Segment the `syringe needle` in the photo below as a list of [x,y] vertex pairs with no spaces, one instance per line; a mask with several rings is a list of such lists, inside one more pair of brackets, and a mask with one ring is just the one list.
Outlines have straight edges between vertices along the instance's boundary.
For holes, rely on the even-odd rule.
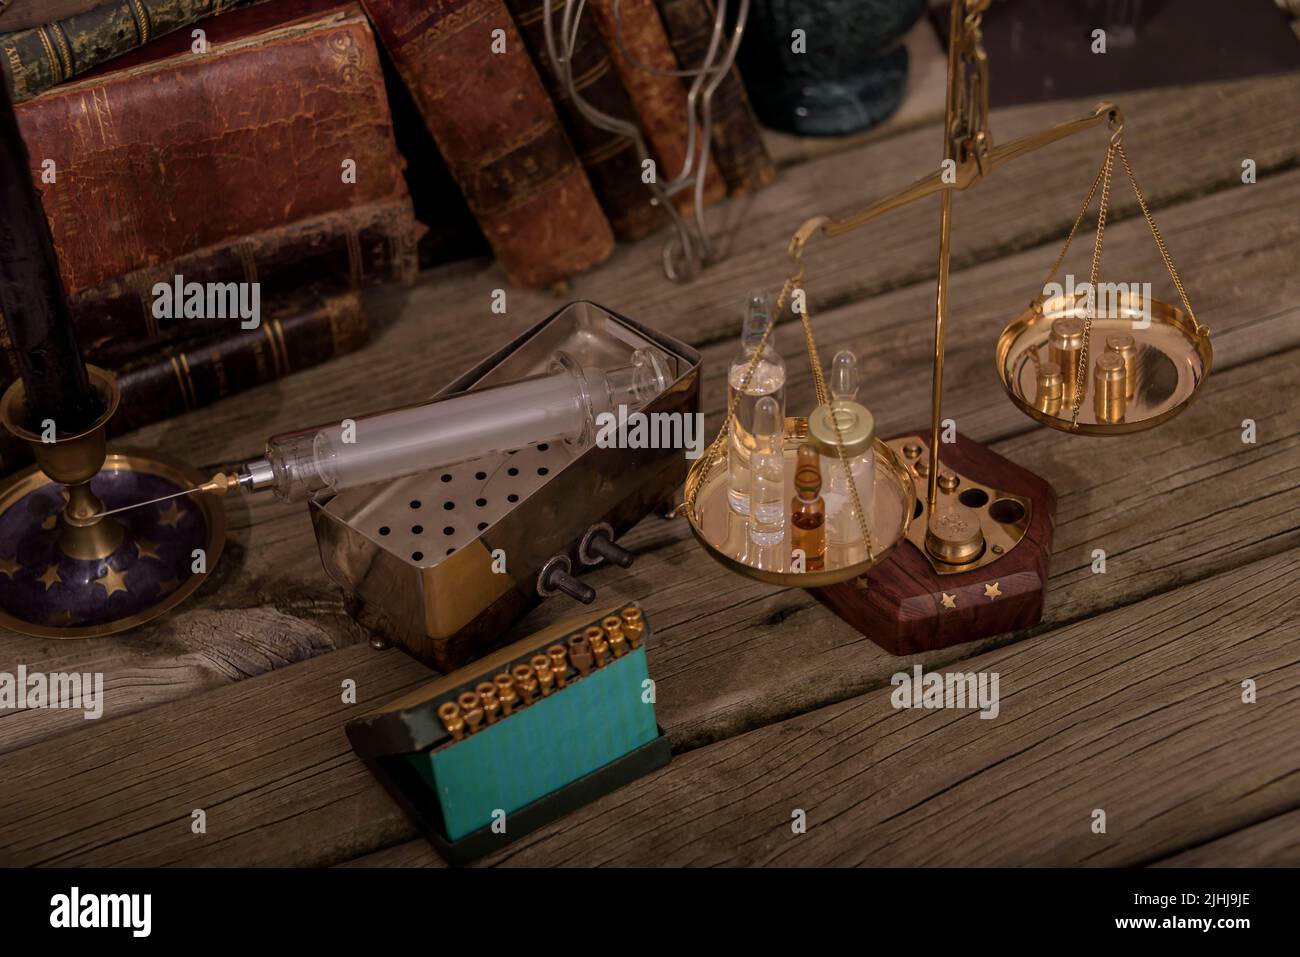
[[209,481],[189,489],[152,499],[100,512],[90,518],[100,518],[174,499],[202,492],[222,495],[239,485],[239,479],[237,475],[218,472]]

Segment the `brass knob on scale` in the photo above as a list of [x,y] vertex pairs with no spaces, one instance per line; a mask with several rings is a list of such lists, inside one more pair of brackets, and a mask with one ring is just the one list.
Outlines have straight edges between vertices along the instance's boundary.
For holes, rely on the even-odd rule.
[[979,517],[975,511],[957,502],[945,501],[938,506],[928,521],[925,542],[927,551],[938,560],[953,565],[963,565],[978,559],[983,552],[985,543]]

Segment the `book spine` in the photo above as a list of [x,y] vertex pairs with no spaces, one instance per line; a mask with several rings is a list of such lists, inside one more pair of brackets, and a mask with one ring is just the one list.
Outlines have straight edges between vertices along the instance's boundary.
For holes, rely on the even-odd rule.
[[117,373],[123,401],[109,431],[117,435],[186,411],[202,408],[218,400],[360,349],[369,339],[369,323],[358,293],[328,299],[301,312],[280,319],[264,319],[259,328],[182,349],[164,350],[161,354],[129,364]]
[[260,0],[116,0],[74,15],[0,37],[0,54],[15,103],[22,102],[55,85],[64,82],[148,42],[154,37],[166,34],[211,16],[254,3]]
[[[547,49],[544,0],[506,0],[573,144],[618,238],[634,240],[649,234],[663,222],[663,211],[651,203],[652,195],[642,181],[642,170],[634,139],[598,127],[585,118],[562,84]],[[571,60],[575,92],[598,111],[616,119],[634,123],[634,114],[598,29],[589,17],[582,17],[577,26]],[[559,9],[552,7],[552,28],[558,39],[563,31]]]
[[613,252],[613,234],[502,0],[362,0],[379,35],[393,59],[476,219],[512,281],[523,286],[544,287],[565,279],[606,259]]
[[75,14],[84,13],[101,5],[105,0],[0,0],[0,31],[11,32],[37,26],[53,21],[65,19]]
[[342,211],[262,232],[228,243],[195,251],[169,263],[118,276],[78,293],[71,301],[72,313],[89,362],[114,369],[144,352],[165,345],[209,337],[229,328],[230,318],[168,318],[155,315],[156,284],[191,283],[258,283],[260,310],[267,315],[281,314],[294,304],[337,295],[391,281],[410,284],[416,276],[416,225],[409,201],[403,200]]
[[[642,129],[661,165],[657,175],[662,184],[683,170],[689,147],[687,91],[680,78],[666,74],[680,69],[653,0],[620,0],[615,17],[615,0],[593,0],[593,12],[607,48]],[[725,197],[726,188],[715,163],[709,160],[706,171],[703,198],[708,205]],[[676,194],[676,202],[684,211],[693,205],[694,188]],[[637,64],[665,72],[657,74]]]
[[[714,94],[712,101],[712,152],[730,194],[735,195],[762,187],[775,179],[776,171],[763,142],[759,125],[751,107],[738,70],[733,66]],[[660,13],[678,62],[686,69],[698,69],[705,61],[716,13],[710,0],[657,0]]]
[[66,288],[72,294],[117,275],[167,262],[196,249],[333,211],[407,196],[393,135],[379,56],[372,34],[359,10],[352,15],[320,18],[209,48],[207,55],[175,57],[53,90],[17,108],[20,126],[30,151]]
[[[264,319],[259,328],[179,349],[169,349],[130,364],[116,372],[122,404],[109,425],[110,435],[118,435],[168,418],[358,350],[369,340],[370,326],[359,294],[351,293],[310,304],[300,312],[277,319]],[[10,472],[31,460],[27,445],[6,434],[0,436],[0,472]]]

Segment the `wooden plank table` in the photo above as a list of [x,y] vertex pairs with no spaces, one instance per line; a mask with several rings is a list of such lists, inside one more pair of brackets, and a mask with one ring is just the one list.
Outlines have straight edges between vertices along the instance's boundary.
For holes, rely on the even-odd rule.
[[[487,864],[1294,864],[1300,857],[1300,629],[1291,590],[1300,562],[1300,283],[1293,266],[1300,249],[1300,84],[1287,76],[1123,95],[1128,152],[1215,347],[1215,371],[1193,407],[1159,430],[1108,440],[1067,437],[1024,418],[1003,397],[991,359],[996,333],[1039,288],[1101,159],[1105,137],[1085,135],[1029,156],[954,201],[954,252],[944,411],[963,432],[1053,482],[1060,498],[1046,609],[1038,627],[907,659],[888,656],[800,590],[774,588],[729,574],[699,550],[683,523],[648,518],[627,537],[638,562],[585,576],[604,595],[639,599],[654,624],[648,651],[673,764],[525,838]],[[181,611],[119,638],[60,643],[0,632],[0,670],[103,672],[105,720],[66,711],[0,711],[0,864],[437,865],[436,857],[350,751],[341,728],[354,715],[428,679],[429,671],[397,651],[374,651],[322,571],[306,510],[260,499],[230,500],[230,542],[212,581]],[[255,453],[268,433],[420,398],[569,298],[590,298],[695,344],[705,355],[703,401],[710,429],[719,425],[744,290],[783,280],[785,241],[807,216],[848,212],[935,164],[940,130],[922,103],[910,122],[832,151],[784,148],[780,182],[714,213],[728,257],[689,286],[672,286],[658,271],[663,235],[619,250],[610,262],[554,294],[509,290],[505,316],[488,308],[504,277],[493,263],[461,263],[369,299],[385,330],[366,351],[136,433],[126,441],[213,466]],[[865,397],[885,435],[915,429],[927,420],[937,203],[909,206],[847,238],[809,246],[807,286],[822,354],[853,347],[862,358]],[[1002,713],[988,722],[972,712],[897,710],[890,705],[891,674],[956,665],[1001,675]],[[1148,278],[1167,299],[1173,293],[1126,184],[1115,183],[1103,262],[1117,278]],[[992,123],[1001,141],[1088,111],[1090,101],[996,110]],[[799,330],[788,328],[777,343],[792,369],[791,407],[811,402]],[[520,635],[575,612],[557,598],[515,627]],[[207,811],[207,834],[191,833],[191,811]],[[1093,810],[1107,811],[1107,834],[1091,833]],[[1242,160],[1256,161],[1258,182],[1241,183]],[[340,701],[345,679],[357,682],[357,705]],[[807,834],[791,832],[794,810],[807,813]],[[1257,703],[1241,702],[1244,680],[1257,682]],[[1106,573],[1092,573],[1096,548],[1106,551]],[[1242,442],[1244,420],[1256,422],[1257,441]]]

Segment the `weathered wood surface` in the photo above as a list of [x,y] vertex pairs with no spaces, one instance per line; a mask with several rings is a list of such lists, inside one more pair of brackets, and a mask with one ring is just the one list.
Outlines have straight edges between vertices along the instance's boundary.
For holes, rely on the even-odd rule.
[[[1155,866],[1164,867],[1262,867],[1300,867],[1300,809],[1294,809],[1160,860]],[[415,841],[392,848],[392,853],[399,854],[398,847],[406,850],[411,865],[418,863],[423,850]]]
[[[1294,550],[963,662],[951,670],[999,674],[999,716],[985,721],[973,710],[897,710],[888,688],[749,732],[675,758],[672,765],[550,825],[483,862],[497,865],[670,866],[804,865],[1079,866],[1144,864],[1300,804],[1300,737],[1294,733],[1300,703],[1300,662],[1294,650],[1300,619],[1292,595],[1300,554]],[[1265,834],[1224,838],[1245,842],[1260,863],[1282,863],[1296,848],[1295,813]],[[424,842],[412,842],[354,862],[361,865],[440,864]],[[1258,681],[1258,702],[1242,703],[1242,680]],[[796,808],[806,813],[807,833],[795,835],[791,825]],[[1105,812],[1105,834],[1092,830],[1097,809]]]
[[[414,834],[401,814],[351,755],[341,727],[356,710],[340,704],[340,681],[350,677],[358,684],[360,706],[384,700],[429,674],[400,653],[356,646],[271,674],[33,745],[7,756],[0,797],[19,827],[0,839],[0,863],[330,863]],[[994,446],[1032,469],[1057,465],[1082,484],[1063,489],[1046,624],[1070,621],[1156,593],[1182,595],[1179,585],[1299,545],[1300,427],[1289,398],[1300,385],[1300,353],[1294,351],[1212,378],[1216,398],[1193,406],[1186,415],[1147,436],[1153,451],[1123,476],[1092,477],[1093,445],[1043,430]],[[680,745],[718,739],[877,687],[917,660],[936,667],[1011,637],[910,660],[886,656],[799,590],[774,593],[729,575],[685,541],[658,550],[628,575],[650,575],[660,583],[639,593],[655,630],[647,645],[658,686],[660,720]],[[198,844],[178,816],[206,807],[210,821],[223,820]],[[1248,406],[1260,422],[1260,443],[1243,446],[1237,425]],[[1091,548],[1108,550],[1107,574],[1091,574]],[[1219,430],[1204,424],[1227,413],[1231,427]],[[1211,531],[1224,546],[1217,551],[1203,544]],[[1250,501],[1231,498],[1242,486],[1253,490]],[[140,794],[160,796],[141,806]]]
[[[8,635],[0,646],[6,659],[50,670],[106,671],[109,714],[117,715],[242,676],[224,667],[222,659],[239,654],[243,638],[219,617],[209,622],[205,608],[272,619],[296,618],[262,634],[270,654],[245,660],[252,674],[358,640],[359,632],[343,612],[340,593],[323,574],[305,510],[264,499],[231,499],[231,543],[214,580],[184,612],[121,638],[66,644]],[[1214,235],[1214,245],[1188,242],[1178,258],[1199,316],[1213,329],[1216,370],[1208,388],[1214,389],[1228,368],[1300,343],[1300,280],[1291,269],[1300,229],[1293,211],[1300,203],[1300,171],[1290,171],[1251,186],[1239,186],[1159,211],[1164,230],[1170,237]],[[986,442],[1034,427],[1002,396],[991,358],[993,336],[1029,297],[1057,250],[1051,244],[957,272],[953,278],[954,317],[947,341],[945,411],[964,433]],[[928,402],[931,347],[927,330],[934,290],[924,282],[813,316],[824,359],[843,347],[862,354],[866,388],[881,434],[895,434],[923,423]],[[782,641],[781,616],[812,606],[808,596],[734,579],[696,549],[684,525],[649,520],[631,535],[643,558],[631,572],[602,573],[592,580],[610,595],[644,598],[663,591],[696,613],[685,619],[687,630],[716,646],[709,609],[752,601],[743,620]],[[1144,222],[1135,218],[1107,228],[1108,261],[1130,264],[1135,276],[1151,277],[1157,291],[1169,285]],[[730,699],[728,722],[681,735],[681,743],[712,738],[748,725],[750,704],[778,708],[776,715],[796,714],[802,701],[787,697],[791,686],[771,676],[760,688]],[[710,430],[717,427],[725,401],[725,369],[734,347],[730,340],[705,348],[704,402]],[[40,712],[16,721],[0,712],[0,751],[69,727],[72,718],[60,712]],[[863,690],[861,667],[825,666],[815,654],[808,685],[821,691],[812,704]],[[813,400],[800,333],[786,328],[779,343],[791,367],[790,407],[803,408]],[[818,648],[863,660],[851,635],[829,616],[817,620],[824,642]],[[1160,430],[1103,444],[1125,458],[1166,434]],[[1041,466],[1013,451],[1007,454],[1059,485],[1060,454],[1043,455]],[[1260,417],[1244,397],[1239,416],[1209,423],[1228,440],[1243,417]],[[197,417],[246,416],[248,410],[238,402],[217,405]],[[393,334],[419,328],[419,311],[410,306]],[[689,664],[699,655],[698,643],[683,639],[679,660]],[[563,599],[528,622],[568,612]],[[209,444],[202,460],[218,462],[221,452]],[[1087,463],[1097,444],[1079,439]],[[448,349],[468,355],[467,343],[449,343]],[[681,588],[683,563],[694,586]],[[219,437],[235,426],[226,422],[213,428]],[[440,287],[425,285],[416,291],[431,297]],[[303,632],[318,635],[312,642],[298,640]],[[463,281],[445,287],[463,293]],[[1058,557],[1066,542],[1058,530]],[[743,664],[727,674],[750,673]],[[647,553],[667,548],[660,560]],[[1215,486],[1230,495],[1226,481]],[[387,338],[374,349],[389,349]]]
[[[886,688],[679,755],[670,767],[569,816],[495,858],[495,863],[748,864],[752,863],[1141,864],[1292,808],[1300,799],[1300,738],[1294,734],[1294,710],[1300,703],[1300,665],[1293,648],[1299,620],[1290,594],[1300,555],[1296,549],[961,663],[960,670],[1000,674],[1000,717],[986,722],[970,711],[895,711]],[[9,758],[4,786],[8,825],[0,834],[0,862],[8,864],[321,864],[346,860],[413,832],[343,742],[340,682],[360,675],[355,647],[209,693],[199,715],[183,701],[25,748]],[[364,702],[394,696],[419,680],[420,669],[394,651],[366,659],[358,688]],[[789,825],[795,807],[808,812],[809,832],[795,838]],[[1259,703],[1242,704],[1241,681],[1258,681]],[[1089,831],[1094,808],[1107,811],[1107,835]],[[206,810],[207,834],[190,833],[190,813]]]

